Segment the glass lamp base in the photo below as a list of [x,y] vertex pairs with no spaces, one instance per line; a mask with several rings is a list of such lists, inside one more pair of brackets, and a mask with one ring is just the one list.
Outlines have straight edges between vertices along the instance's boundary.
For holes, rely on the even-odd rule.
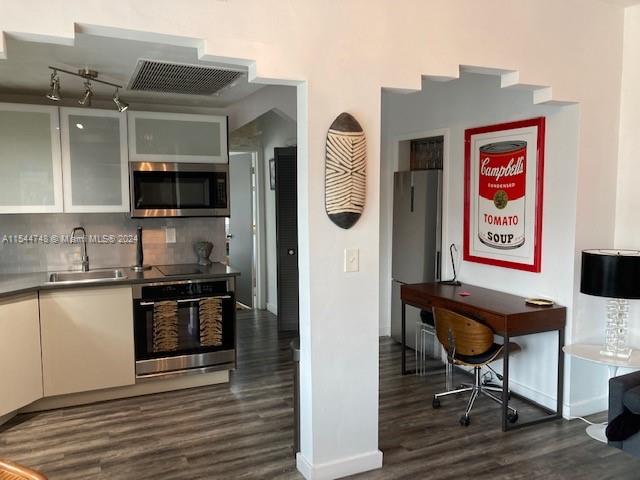
[[631,354],[631,348],[627,345],[628,334],[629,302],[625,299],[616,298],[607,300],[607,320],[605,332],[605,341],[600,353],[602,355],[614,358],[628,360]]

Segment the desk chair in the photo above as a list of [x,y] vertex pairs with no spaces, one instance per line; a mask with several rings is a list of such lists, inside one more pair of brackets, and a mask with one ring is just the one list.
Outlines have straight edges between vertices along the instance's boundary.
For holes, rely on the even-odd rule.
[[22,466],[13,462],[0,460],[0,480],[47,480],[46,477],[38,472]]
[[[433,307],[433,311],[435,322],[436,334],[440,343],[447,352],[447,360],[450,365],[473,367],[474,371],[474,384],[464,384],[459,388],[435,394],[433,398],[433,408],[440,408],[440,398],[456,394],[471,392],[465,413],[460,417],[459,421],[462,426],[468,426],[470,422],[470,413],[477,397],[482,393],[502,406],[502,400],[491,392],[502,392],[500,387],[482,384],[481,368],[501,358],[503,353],[503,345],[495,343],[493,331],[487,326],[473,319],[442,308]],[[516,409],[508,407],[510,412],[508,416],[509,422],[515,423],[519,417]],[[520,350],[519,344],[509,343],[510,354]]]

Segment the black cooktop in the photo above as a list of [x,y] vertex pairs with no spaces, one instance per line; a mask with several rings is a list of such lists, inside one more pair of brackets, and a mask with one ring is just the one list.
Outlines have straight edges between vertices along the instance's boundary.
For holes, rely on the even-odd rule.
[[193,274],[202,274],[203,272],[200,266],[196,264],[183,264],[179,265],[167,265],[157,266],[157,268],[160,272],[166,276],[177,276]]

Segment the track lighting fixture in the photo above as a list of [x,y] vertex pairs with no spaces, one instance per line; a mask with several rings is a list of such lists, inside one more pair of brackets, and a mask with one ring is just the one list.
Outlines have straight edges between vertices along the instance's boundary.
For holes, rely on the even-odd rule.
[[130,106],[119,97],[119,90],[123,87],[117,84],[98,79],[99,72],[86,68],[79,69],[77,73],[56,67],[50,66],[48,68],[52,71],[50,79],[50,88],[46,95],[47,98],[54,101],[58,101],[61,99],[60,90],[60,82],[58,74],[60,72],[82,78],[86,81],[84,83],[85,91],[77,102],[81,105],[89,107],[95,94],[92,84],[94,82],[110,86],[116,88],[113,98],[113,100],[119,112],[125,112]]
[[119,98],[119,90],[117,87],[114,94],[113,100],[119,112],[124,112],[129,108],[129,104]]
[[51,73],[50,82],[50,88],[45,97],[53,101],[58,101],[61,99],[60,92],[60,83],[56,69]]
[[94,92],[91,86],[91,82],[88,80],[84,82],[85,90],[85,91],[81,97],[78,101],[79,105],[90,107],[91,105],[92,97],[94,96]]

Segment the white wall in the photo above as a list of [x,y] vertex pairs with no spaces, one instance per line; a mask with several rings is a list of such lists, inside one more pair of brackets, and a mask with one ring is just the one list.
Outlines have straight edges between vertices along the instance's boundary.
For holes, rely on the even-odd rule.
[[[620,139],[616,219],[615,246],[619,248],[640,249],[640,223],[639,219],[640,203],[640,147],[640,5],[625,9],[625,24],[621,108]],[[634,347],[640,348],[640,301],[631,301],[630,335],[629,340]],[[600,317],[604,326],[604,316],[605,299],[593,300],[600,310]]]
[[[75,31],[98,32],[102,35],[160,39],[169,43],[198,46],[200,58],[232,60],[250,66],[251,80],[298,85],[299,214],[302,437],[298,466],[308,478],[333,478],[379,466],[383,457],[378,448],[378,368],[380,221],[380,88],[420,89],[421,76],[457,77],[460,65],[494,67],[514,72],[506,79],[509,83],[541,87],[536,93],[536,101],[571,100],[580,102],[580,129],[576,245],[593,240],[602,245],[613,242],[617,159],[613,158],[603,173],[602,162],[617,150],[623,15],[621,8],[596,0],[483,0],[397,0],[328,0],[321,2],[293,2],[266,0],[193,1],[188,9],[174,0],[158,0],[152,3],[127,0],[109,4],[96,0],[69,0],[48,5],[47,15],[32,15],[43,8],[43,0],[0,0],[0,31],[28,38],[73,44]],[[324,210],[324,147],[328,126],[343,110],[355,115],[367,134],[368,177],[367,206],[355,227],[342,231],[329,221]],[[360,248],[360,272],[344,273],[342,267],[344,248]],[[0,36],[0,56],[9,55]]]
[[[461,281],[528,297],[540,296],[553,298],[561,304],[571,307],[573,300],[573,260],[576,196],[576,183],[578,136],[578,106],[560,107],[533,105],[530,92],[501,89],[498,76],[466,74],[459,79],[444,83],[424,80],[422,92],[410,94],[383,92],[382,107],[383,122],[382,143],[381,208],[381,257],[390,259],[393,192],[393,173],[397,156],[398,138],[414,133],[447,128],[449,149],[444,202],[447,215],[444,221],[443,246],[455,243],[461,253],[463,236],[464,132],[466,128],[541,116],[546,116],[545,175],[543,221],[542,272],[538,274],[468,262],[456,263]],[[511,377],[515,389],[550,407],[555,407],[557,335],[551,333],[515,339],[525,351],[513,356]],[[388,332],[390,324],[390,264],[381,261],[381,331]],[[444,278],[452,277],[446,249],[443,254]]]
[[637,218],[640,210],[640,192],[638,188],[640,181],[640,137],[638,133],[640,128],[640,5],[625,9],[625,26],[620,121],[620,138],[616,222],[616,245],[621,248],[640,248],[640,223]]

